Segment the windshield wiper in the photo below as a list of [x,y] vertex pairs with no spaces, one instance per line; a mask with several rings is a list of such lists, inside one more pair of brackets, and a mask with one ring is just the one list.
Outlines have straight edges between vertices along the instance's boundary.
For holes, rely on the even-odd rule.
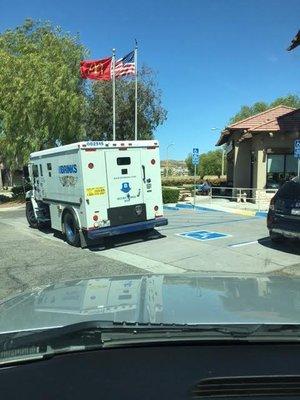
[[105,329],[113,329],[114,323],[110,321],[96,321],[85,321],[64,326],[49,328],[42,328],[29,331],[22,331],[15,333],[7,333],[0,335],[0,349],[4,350],[8,349],[32,346],[43,343],[47,344],[59,341],[65,338],[77,338],[86,334],[89,334],[90,338],[94,334],[99,334]]
[[57,349],[82,346],[83,349],[100,348],[109,344],[113,345],[123,343],[125,344],[139,342],[145,343],[149,342],[158,341],[195,340],[225,339],[234,340],[243,340],[249,338],[274,338],[281,337],[283,332],[290,332],[294,337],[300,333],[300,325],[289,325],[245,324],[241,325],[237,324],[168,324],[136,323],[105,321],[85,321],[60,327],[49,328],[31,331],[7,334],[0,335],[0,351],[7,350],[16,349],[33,346],[50,346]]
[[208,334],[236,337],[248,336],[254,332],[253,329],[258,329],[258,325],[251,326],[229,325],[210,325],[168,324],[134,323],[121,322],[102,321],[85,321],[64,326],[37,330],[0,335],[0,349],[4,350],[8,349],[32,346],[39,344],[56,344],[68,342],[73,343],[77,343],[81,338],[83,343],[102,345],[103,343],[113,339],[145,337],[148,339],[152,336],[157,338],[162,337],[168,337]]

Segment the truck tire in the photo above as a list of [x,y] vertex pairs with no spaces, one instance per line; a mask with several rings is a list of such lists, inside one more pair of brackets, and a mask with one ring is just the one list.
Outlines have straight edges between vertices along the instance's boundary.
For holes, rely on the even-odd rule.
[[282,243],[285,239],[286,238],[282,235],[278,233],[275,233],[270,230],[269,232],[271,241],[275,243]]
[[80,246],[80,237],[79,232],[76,221],[72,213],[70,212],[65,212],[64,216],[63,217],[63,221],[65,237],[67,243],[73,246],[78,247]]
[[39,227],[39,224],[35,216],[32,204],[30,200],[28,201],[26,201],[26,218],[30,227],[36,229],[40,228]]

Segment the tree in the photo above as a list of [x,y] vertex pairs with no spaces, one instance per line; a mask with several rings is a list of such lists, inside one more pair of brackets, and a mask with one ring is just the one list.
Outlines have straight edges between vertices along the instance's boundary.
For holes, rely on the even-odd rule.
[[54,146],[57,140],[64,144],[78,140],[85,136],[84,123],[84,115],[86,111],[86,102],[84,93],[85,85],[79,74],[79,63],[86,53],[85,49],[79,42],[78,38],[62,32],[61,28],[53,26],[49,23],[38,23],[31,20],[26,20],[23,25],[13,30],[8,30],[0,35],[0,119],[1,123],[0,136],[0,151],[6,165],[11,168],[18,168],[26,163],[31,152]]
[[262,102],[257,102],[250,106],[242,106],[239,112],[233,116],[230,120],[230,124],[232,124],[239,121],[261,112],[266,111],[266,110],[280,105],[284,105],[289,107],[300,108],[300,96],[292,94],[288,94],[287,96],[279,97],[270,103]]
[[[155,82],[153,72],[144,66],[138,76],[138,139],[152,139],[155,129],[165,121],[167,114],[161,103],[161,92],[157,87]],[[112,139],[112,82],[99,81],[92,82],[91,92],[88,102],[88,107],[86,131],[89,138],[97,139],[101,138]],[[118,140],[134,139],[134,119],[135,83],[132,78],[124,79],[125,78],[116,80],[116,136]]]
[[[221,175],[222,169],[222,150],[213,150],[215,151],[210,151],[206,153],[201,154],[199,159],[199,163],[196,168],[196,174],[202,177],[206,175]],[[186,164],[189,171],[192,176],[194,173],[194,166],[192,163],[192,156],[193,155],[189,154],[186,160]]]

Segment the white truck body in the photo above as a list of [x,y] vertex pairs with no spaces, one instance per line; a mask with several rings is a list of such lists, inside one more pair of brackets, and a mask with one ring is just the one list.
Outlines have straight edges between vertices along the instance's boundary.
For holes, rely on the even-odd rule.
[[37,152],[30,154],[29,174],[34,189],[27,193],[27,200],[31,201],[36,218],[42,222],[50,220],[52,228],[64,233],[63,215],[67,209],[74,217],[80,234],[84,233],[88,237],[94,239],[101,237],[148,229],[167,224],[167,220],[163,217],[159,149],[158,141],[90,141],[71,144]]

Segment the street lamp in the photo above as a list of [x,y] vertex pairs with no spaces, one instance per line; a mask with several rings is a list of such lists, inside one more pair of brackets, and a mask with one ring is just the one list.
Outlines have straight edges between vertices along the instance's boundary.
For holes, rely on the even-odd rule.
[[169,148],[175,145],[174,144],[173,142],[169,144],[166,148],[167,160],[166,159],[167,163],[166,162],[167,167],[166,176],[168,176],[169,170]]
[[[222,148],[222,160],[221,175],[224,176],[224,172],[225,156],[225,150],[223,146]],[[210,129],[213,131],[219,131],[223,130],[220,128],[214,127]]]

